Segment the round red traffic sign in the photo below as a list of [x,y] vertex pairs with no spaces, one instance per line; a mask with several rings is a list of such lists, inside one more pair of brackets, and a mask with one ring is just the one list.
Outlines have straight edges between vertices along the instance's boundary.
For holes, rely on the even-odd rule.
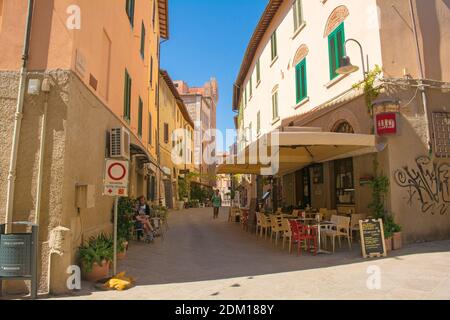
[[114,163],[110,165],[108,169],[108,175],[110,178],[111,179],[115,181],[119,181],[123,179],[126,175],[127,174],[127,170],[125,166],[123,164],[119,163]]

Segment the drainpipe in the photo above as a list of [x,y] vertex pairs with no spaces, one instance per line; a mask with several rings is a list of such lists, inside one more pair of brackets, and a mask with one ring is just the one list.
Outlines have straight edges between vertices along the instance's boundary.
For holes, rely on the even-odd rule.
[[33,14],[34,0],[28,0],[28,11],[26,23],[26,29],[24,37],[24,43],[22,57],[22,64],[20,74],[20,81],[15,115],[14,124],[14,131],[13,136],[8,179],[6,206],[6,214],[7,232],[11,232],[11,223],[13,222],[14,198],[17,161],[20,138],[20,134],[22,122],[25,92],[26,88],[27,72],[28,58]]
[[158,205],[161,205],[162,201],[161,193],[162,187],[162,177],[161,170],[162,172],[161,163],[161,159],[160,136],[160,105],[159,82],[160,76],[161,56],[161,52],[162,44],[166,42],[168,40],[166,39],[162,40],[164,41],[160,41],[160,43],[158,55],[158,83],[156,95],[157,95],[157,144],[158,172]]
[[43,114],[41,122],[41,134],[40,139],[39,160],[38,175],[37,182],[36,203],[35,224],[39,226],[39,221],[41,210],[41,198],[43,186],[44,161],[45,155],[46,133],[47,115],[49,95],[50,88],[49,79],[44,79],[42,86],[42,91],[45,92],[45,98]]
[[425,88],[423,82],[425,77],[420,49],[416,21],[413,5],[413,0],[409,0],[409,4],[414,36],[417,54],[417,60],[420,76],[418,83],[419,89],[421,93],[422,101],[424,109],[425,117],[426,133],[427,145],[430,156],[431,156],[433,147],[432,146],[431,136],[430,131],[430,125],[428,107],[428,101]]

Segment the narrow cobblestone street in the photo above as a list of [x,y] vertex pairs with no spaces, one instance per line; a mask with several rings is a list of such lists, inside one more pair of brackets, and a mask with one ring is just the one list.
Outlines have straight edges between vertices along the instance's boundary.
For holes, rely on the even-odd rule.
[[[164,240],[158,239],[154,244],[132,243],[126,260],[120,264],[119,271],[124,271],[137,279],[136,287],[124,292],[104,292],[96,290],[91,283],[83,283],[83,290],[73,296],[60,298],[109,300],[114,299],[221,299],[437,299],[450,299],[450,241],[437,242],[408,246],[404,249],[391,254],[389,258],[378,260],[362,260],[358,246],[350,253],[345,245],[334,255],[323,255],[315,257],[309,254],[298,257],[276,248],[268,241],[258,240],[253,236],[242,231],[239,225],[227,223],[227,209],[222,209],[220,220],[212,221],[212,209],[192,209],[178,212],[171,212],[169,221],[170,229],[166,234]],[[379,266],[381,273],[381,290],[371,290],[367,288],[368,270],[369,266]]]

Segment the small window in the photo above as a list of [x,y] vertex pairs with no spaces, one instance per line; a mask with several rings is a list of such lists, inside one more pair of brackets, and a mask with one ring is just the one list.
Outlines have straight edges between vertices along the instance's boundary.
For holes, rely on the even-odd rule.
[[153,61],[153,57],[151,57],[150,62],[150,87],[153,88],[153,66],[154,62]]
[[145,27],[144,22],[142,22],[141,31],[141,40],[140,53],[143,60],[145,57],[145,49],[146,35],[146,31]]
[[153,114],[149,113],[149,123],[148,140],[148,144],[151,145],[152,145],[153,141],[153,134],[152,129],[153,131],[152,120],[152,115]]
[[169,142],[169,126],[166,122],[164,125],[164,143],[168,144]]
[[247,98],[248,100],[247,93],[247,87],[245,87],[244,92],[244,107],[246,107],[247,103]]
[[271,39],[271,55],[272,61],[276,59],[278,57],[277,48],[277,36],[276,31],[272,34]]
[[126,0],[126,12],[131,25],[132,26],[134,26],[134,20],[135,4],[135,0]]
[[138,133],[139,137],[142,137],[143,127],[143,102],[141,98],[139,96],[138,109]]
[[256,66],[256,70],[257,84],[260,83],[261,79],[261,74],[260,63],[260,59],[258,59]]
[[124,89],[124,111],[123,116],[125,120],[129,122],[131,119],[131,98],[132,84],[132,80],[127,70],[125,70]]
[[303,23],[304,22],[303,17],[302,0],[296,0],[293,5],[294,23],[294,32],[298,30],[299,28]]
[[154,0],[153,3],[153,8],[152,23],[154,29],[156,29],[155,25],[156,17],[156,4],[157,0]]
[[261,132],[261,115],[260,111],[258,111],[257,116],[257,134],[259,135]]
[[252,97],[253,93],[253,85],[252,81],[253,83],[252,78],[253,78],[251,74],[249,82],[249,94],[250,98]]
[[296,80],[296,102],[297,104],[304,100],[307,96],[307,84],[306,63],[306,59],[303,59],[296,67],[296,74],[295,72]]
[[273,120],[277,120],[279,118],[278,105],[278,91],[275,91],[272,95],[272,111],[273,115],[272,118]]
[[335,79],[338,75],[336,71],[341,65],[345,50],[344,51],[345,42],[345,38],[344,23],[342,23],[330,34],[328,38],[329,46],[329,52],[330,74],[330,78],[331,80]]

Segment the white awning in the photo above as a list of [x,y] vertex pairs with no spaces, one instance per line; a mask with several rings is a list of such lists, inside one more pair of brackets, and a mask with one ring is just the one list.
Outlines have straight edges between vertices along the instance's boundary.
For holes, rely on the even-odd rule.
[[[257,141],[248,146],[239,156],[228,160],[226,164],[219,165],[218,172],[230,174],[268,174],[260,172],[263,169],[268,169],[272,168],[274,175],[282,175],[302,168],[312,164],[319,163],[380,152],[385,148],[384,144],[377,145],[377,140],[375,135],[356,134],[308,131],[304,127],[296,131],[280,132],[276,132],[262,137]],[[270,160],[260,156],[258,152],[260,148],[267,150]]]

